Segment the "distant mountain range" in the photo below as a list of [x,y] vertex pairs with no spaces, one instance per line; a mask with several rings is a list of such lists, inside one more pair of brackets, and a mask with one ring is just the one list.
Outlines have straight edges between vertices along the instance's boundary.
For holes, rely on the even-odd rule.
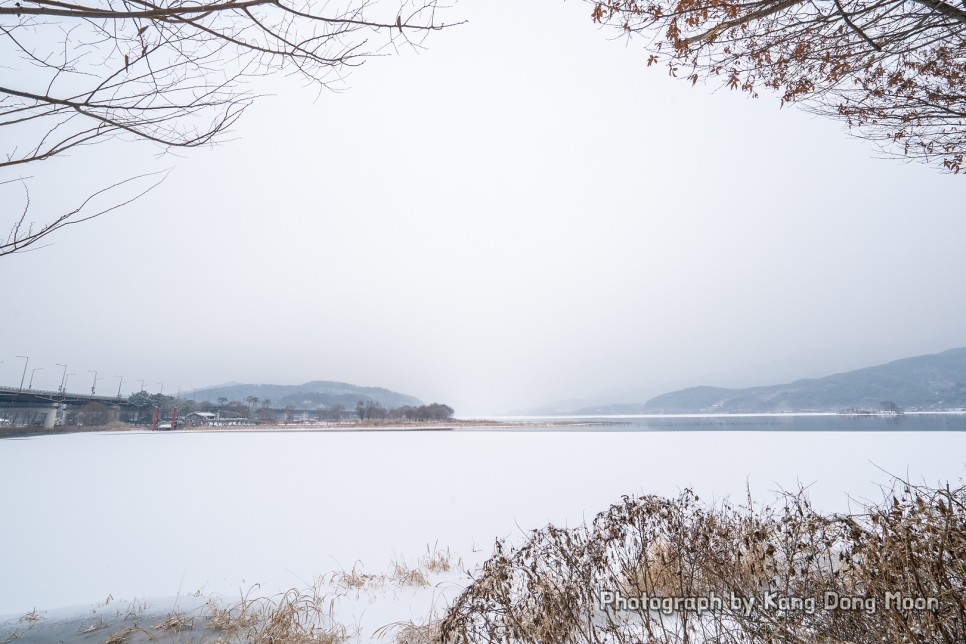
[[838,411],[849,408],[873,410],[881,409],[886,401],[907,409],[935,410],[966,408],[966,348],[957,348],[934,354],[902,359],[885,364],[814,379],[804,379],[786,384],[744,388],[692,387],[660,395],[644,403],[628,403],[587,407],[574,412],[580,415],[658,413],[733,413]]
[[182,394],[182,398],[204,401],[216,402],[220,398],[242,402],[249,396],[256,396],[260,401],[269,400],[272,407],[283,407],[290,405],[300,409],[315,409],[321,406],[329,408],[339,403],[347,409],[353,409],[358,401],[378,403],[387,408],[395,408],[403,406],[418,406],[424,404],[418,398],[377,387],[364,387],[346,383],[327,381],[312,381],[299,385],[248,384],[231,383],[195,390]]

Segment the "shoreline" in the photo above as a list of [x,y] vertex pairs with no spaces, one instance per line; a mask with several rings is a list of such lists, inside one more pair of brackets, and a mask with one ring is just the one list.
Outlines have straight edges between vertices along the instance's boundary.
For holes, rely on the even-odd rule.
[[571,427],[620,425],[625,423],[619,420],[600,420],[590,423],[587,419],[533,420],[452,419],[447,421],[426,422],[386,421],[321,422],[307,423],[259,423],[231,425],[209,425],[187,426],[172,430],[153,430],[148,426],[137,424],[117,423],[101,426],[67,426],[45,431],[0,432],[0,439],[63,435],[83,433],[160,432],[186,433],[193,432],[234,432],[289,431],[368,432],[406,432],[454,431],[460,429],[532,429],[538,427]]
[[[253,422],[248,424],[183,426],[175,430],[161,429],[154,431],[183,433],[198,432],[320,432],[343,433],[374,432],[436,432],[466,430],[509,430],[532,431],[542,429],[598,427],[619,431],[622,426],[633,425],[635,420],[670,420],[691,419],[695,420],[734,419],[847,418],[882,418],[951,417],[966,416],[965,410],[920,411],[916,410],[897,415],[875,414],[845,414],[837,412],[801,412],[658,414],[626,414],[599,416],[584,415],[576,416],[509,416],[490,418],[452,419],[445,421],[367,420],[353,420],[288,423]],[[129,423],[113,423],[100,426],[60,426],[52,430],[37,428],[0,428],[0,440],[7,438],[25,438],[86,433],[153,433],[149,425]],[[694,428],[678,428],[673,431],[694,431]],[[963,431],[942,429],[933,431]]]

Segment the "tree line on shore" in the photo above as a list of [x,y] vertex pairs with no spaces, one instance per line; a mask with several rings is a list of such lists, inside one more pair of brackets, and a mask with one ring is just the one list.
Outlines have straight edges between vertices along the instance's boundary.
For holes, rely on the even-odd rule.
[[399,420],[438,421],[451,419],[455,413],[454,409],[444,404],[433,403],[429,405],[411,406],[403,406],[396,408],[385,408],[380,403],[371,401],[358,401],[355,411],[360,420],[390,419]]
[[[347,409],[344,405],[339,404],[311,409],[299,409],[292,405],[281,407],[272,407],[270,399],[260,399],[251,395],[241,402],[220,397],[217,402],[188,400],[156,393],[141,391],[128,396],[126,409],[119,412],[104,403],[93,402],[69,414],[62,424],[90,426],[106,425],[113,421],[144,423],[152,421],[154,408],[158,407],[160,420],[169,420],[173,409],[177,409],[178,417],[182,419],[193,412],[212,413],[221,419],[244,420],[260,422],[289,422],[357,419],[362,421],[379,420],[418,421],[443,421],[454,417],[454,409],[447,405],[436,403],[424,405],[388,408],[375,401],[358,401],[354,409]],[[36,424],[27,419],[25,424]]]
[[[122,410],[99,402],[93,402],[69,412],[58,422],[63,425],[78,426],[103,426],[117,421],[137,424],[152,422],[154,407],[159,409],[159,419],[169,421],[175,408],[179,419],[184,419],[193,412],[211,413],[222,419],[285,423],[358,419],[362,421],[386,420],[428,422],[450,420],[456,411],[448,405],[436,403],[424,405],[389,408],[376,401],[359,400],[353,410],[339,404],[309,409],[299,409],[292,405],[272,407],[271,400],[249,396],[243,402],[220,397],[217,402],[192,400],[141,391],[129,396]],[[20,414],[9,414],[2,420],[9,426],[34,426],[42,424],[44,412],[27,412]]]

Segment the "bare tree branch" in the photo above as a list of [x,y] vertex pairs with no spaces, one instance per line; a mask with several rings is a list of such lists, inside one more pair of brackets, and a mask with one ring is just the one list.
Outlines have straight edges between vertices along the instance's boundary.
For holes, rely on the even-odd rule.
[[[437,0],[389,0],[395,4],[358,0],[117,0],[0,0],[0,173],[55,157],[76,149],[121,136],[150,141],[165,149],[202,147],[214,143],[229,130],[255,98],[246,86],[252,78],[278,73],[298,75],[321,88],[335,88],[347,70],[401,42],[417,49],[429,33],[447,27],[436,19]],[[6,212],[0,204],[0,223],[7,215],[15,232],[0,249],[0,256],[20,250],[68,224],[85,220],[78,209],[31,230],[21,212]]]
[[[4,241],[0,241],[0,257],[23,251],[33,246],[54,232],[67,226],[88,221],[123,207],[142,197],[162,183],[168,171],[140,175],[123,180],[101,189],[86,197],[78,206],[55,217],[44,224],[38,225],[27,220],[31,206],[29,190],[26,183],[22,181],[24,193],[24,206],[19,217]],[[98,209],[88,210],[88,207],[96,198],[116,192],[122,187],[147,178],[152,181],[150,185],[119,201]]]
[[611,0],[593,3],[592,20],[618,26],[629,36],[643,36],[650,54],[647,65],[666,61],[673,72],[681,67],[692,69],[688,79],[719,77],[727,87],[757,96],[761,88],[778,94],[782,103],[794,102],[813,112],[844,121],[856,135],[874,141],[887,153],[931,163],[956,174],[966,169],[966,10],[941,0],[762,0],[747,2],[727,0]]

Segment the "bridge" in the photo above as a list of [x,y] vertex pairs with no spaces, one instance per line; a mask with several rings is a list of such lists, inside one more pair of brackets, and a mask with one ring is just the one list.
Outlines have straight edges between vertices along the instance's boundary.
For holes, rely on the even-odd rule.
[[70,393],[66,392],[0,387],[0,412],[7,411],[45,411],[44,427],[51,430],[56,424],[58,411],[73,407],[82,407],[93,402],[101,403],[116,409],[129,406],[127,398],[112,396],[102,396]]

